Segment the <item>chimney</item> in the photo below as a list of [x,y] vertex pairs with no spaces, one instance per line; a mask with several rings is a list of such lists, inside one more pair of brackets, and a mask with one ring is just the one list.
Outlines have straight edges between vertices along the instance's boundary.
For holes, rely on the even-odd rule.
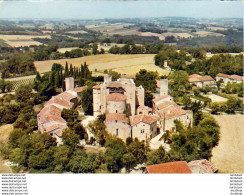
[[168,79],[161,79],[160,82],[160,96],[168,95]]
[[74,90],[74,78],[72,77],[69,77],[65,78],[65,83],[66,91],[70,90]]

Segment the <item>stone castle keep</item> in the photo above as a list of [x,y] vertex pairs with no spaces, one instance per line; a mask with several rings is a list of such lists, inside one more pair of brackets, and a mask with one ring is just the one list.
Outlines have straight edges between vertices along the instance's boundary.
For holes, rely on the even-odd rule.
[[142,86],[136,87],[134,82],[133,79],[121,78],[116,81],[112,81],[112,77],[104,77],[104,83],[93,87],[93,108],[94,116],[98,116],[100,114],[105,113],[124,113],[126,109],[130,109],[129,110],[132,116],[136,114],[136,108],[139,106],[143,106],[144,104],[144,89]]
[[142,86],[136,87],[133,79],[121,78],[113,82],[111,77],[104,77],[104,82],[101,84],[93,87],[93,114],[96,118],[100,114],[105,114],[106,118],[105,122],[108,132],[119,137],[125,141],[127,137],[136,138],[140,140],[147,140],[153,138],[159,134],[163,134],[166,130],[170,130],[174,128],[174,119],[181,120],[183,124],[187,126],[192,124],[192,112],[181,109],[173,100],[173,99],[168,93],[168,79],[162,79],[159,81],[159,93],[154,94],[155,99],[153,101],[153,108],[144,105],[144,89]]

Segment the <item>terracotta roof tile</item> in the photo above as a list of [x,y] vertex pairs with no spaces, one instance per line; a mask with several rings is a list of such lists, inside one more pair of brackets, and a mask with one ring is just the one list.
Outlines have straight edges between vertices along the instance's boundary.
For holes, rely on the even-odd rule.
[[219,77],[230,78],[230,75],[225,74],[221,73],[217,73],[219,74],[215,75]]
[[70,93],[66,91],[64,92],[61,93],[61,94],[54,96],[57,97],[66,101],[70,101],[71,99],[76,98],[76,96],[71,94],[72,93]]
[[194,75],[190,75],[189,78],[189,82],[201,82],[210,81],[214,81],[214,79],[210,76],[201,76],[197,74],[192,74]]
[[93,86],[93,89],[100,89],[102,87],[100,85],[97,85]]
[[190,168],[193,166],[197,166],[203,169],[208,173],[215,173],[218,169],[211,163],[207,160],[205,159],[201,159],[203,160],[197,160],[189,162],[188,164]]
[[114,93],[107,95],[106,100],[109,101],[126,101],[126,96],[122,94],[118,93]]
[[45,106],[49,105],[56,104],[60,105],[64,107],[71,108],[73,107],[74,103],[68,101],[57,96],[55,96],[51,98],[45,105]]
[[173,118],[179,116],[186,114],[187,112],[191,112],[192,111],[184,110],[177,105],[175,105],[177,104],[173,105],[163,108],[159,111],[161,119],[164,119],[165,116],[165,119]]
[[152,111],[152,108],[149,107],[144,105],[141,105],[136,109],[140,109]]
[[164,95],[162,96],[161,96],[155,99],[153,99],[153,102],[156,103],[166,98],[171,97],[172,99],[172,96],[168,95]]
[[172,106],[178,105],[174,102],[168,101],[166,101],[157,105],[156,106],[157,109],[160,110],[167,107]]
[[174,173],[178,174],[183,173],[192,173],[191,169],[189,167],[186,162],[187,161],[175,161],[177,162],[173,162],[158,164],[146,166],[148,173],[163,173],[170,174]]
[[40,122],[43,124],[47,122],[53,121],[57,121],[66,123],[66,122],[61,116],[61,109],[53,105],[48,105],[46,106],[42,109],[38,115],[39,118],[40,116]]
[[234,80],[243,81],[244,80],[243,76],[235,75],[231,75],[230,78]]
[[198,78],[201,79],[199,80],[203,82],[206,81],[216,81],[210,76],[202,76]]
[[193,78],[189,78],[189,82],[191,83],[192,82],[201,82],[199,78],[197,77],[191,77]]
[[126,116],[125,114],[115,113],[109,113],[111,114],[106,114],[106,123],[114,121],[119,121],[124,123],[128,123],[129,121],[129,120]]
[[53,125],[46,127],[45,130],[47,133],[54,131],[61,130],[65,130],[63,129],[69,128],[65,125],[57,124],[53,124]]
[[154,115],[136,115],[134,116],[130,116],[130,120],[131,126],[133,126],[141,122],[148,124],[151,124],[155,122],[160,118]]

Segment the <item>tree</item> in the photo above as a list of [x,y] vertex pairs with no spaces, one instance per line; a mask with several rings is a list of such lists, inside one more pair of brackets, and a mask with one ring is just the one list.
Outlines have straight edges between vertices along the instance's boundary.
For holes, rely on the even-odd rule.
[[144,70],[146,69],[141,69],[136,75],[135,82],[136,86],[138,86],[142,85],[143,88],[144,86],[145,91],[149,91],[154,92],[156,91],[156,78],[158,77],[158,73],[156,72],[150,71]]
[[106,149],[105,155],[105,159],[107,166],[108,170],[113,173],[118,172],[123,166],[123,156],[126,152],[126,147],[124,143],[121,139],[116,137],[113,137],[107,140],[105,145]]
[[220,105],[216,102],[215,102],[211,104],[211,110],[212,108],[211,113],[212,114],[217,114],[220,110]]
[[186,90],[186,86],[187,86],[189,82],[188,80],[189,78],[187,72],[183,71],[179,70],[181,71],[175,71],[171,74],[170,74],[168,78],[172,80],[172,81],[169,86],[172,90],[172,95],[175,96],[175,97],[184,95],[184,94]]
[[151,91],[145,91],[145,106],[151,107],[152,108],[153,104],[152,106],[153,95]]
[[68,171],[68,166],[67,166],[73,153],[73,149],[70,147],[66,145],[60,145],[56,150],[54,154],[54,159],[55,169],[53,170],[58,171]]
[[76,148],[79,143],[79,135],[76,134],[75,131],[68,129],[67,129],[63,132],[62,136],[63,140],[63,144],[69,146]]
[[87,87],[86,89],[82,91],[81,96],[81,104],[83,109],[86,114],[90,114],[90,116],[93,112],[93,92],[92,87]]
[[105,139],[107,136],[106,127],[103,121],[102,123],[100,118],[96,119],[93,123],[89,123],[88,127],[90,130],[94,135],[97,142],[102,146],[104,146],[106,141]]
[[92,54],[95,55],[99,53],[98,49],[98,45],[97,44],[93,44],[92,49]]
[[135,166],[136,166],[136,161],[137,163],[136,159],[132,153],[128,153],[124,154],[122,158],[122,162],[125,166],[127,171],[129,172],[129,170]]
[[153,151],[147,153],[147,160],[146,164],[149,165],[158,164],[163,163],[168,161],[165,149],[161,146],[159,148]]
[[22,102],[28,102],[26,101],[30,100],[31,96],[32,96],[31,92],[32,90],[32,86],[30,85],[21,85],[16,89],[15,94],[17,101]]
[[77,148],[79,149],[76,149],[69,162],[68,165],[69,170],[75,173],[94,173],[95,169],[99,167],[98,166],[96,159],[96,156],[93,154],[86,154],[84,149],[83,149]]
[[184,106],[185,109],[187,109],[191,107],[191,102],[192,104],[190,97],[188,95],[184,94],[183,97],[182,102]]
[[76,122],[78,118],[78,111],[77,111],[73,109],[66,109],[64,108],[61,113],[62,119],[63,117],[66,121],[71,122]]
[[136,158],[136,162],[137,164],[142,163],[146,160],[146,154],[149,150],[145,144],[144,141],[139,141],[136,137],[133,142],[128,146],[128,152],[134,154],[132,155]]
[[62,65],[57,63],[53,63],[51,70],[52,71],[62,71],[63,69]]

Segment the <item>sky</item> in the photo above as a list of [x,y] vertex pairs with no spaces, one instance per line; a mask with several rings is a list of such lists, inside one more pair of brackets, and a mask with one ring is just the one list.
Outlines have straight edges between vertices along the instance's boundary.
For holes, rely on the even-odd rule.
[[215,0],[203,1],[134,1],[76,1],[68,0],[64,1],[60,0],[36,0],[14,1],[10,0],[6,1],[0,0],[0,19],[9,19],[13,18],[26,19],[81,19],[126,18],[158,17],[173,16],[207,18],[243,18],[243,7],[244,3],[241,1],[219,1]]

